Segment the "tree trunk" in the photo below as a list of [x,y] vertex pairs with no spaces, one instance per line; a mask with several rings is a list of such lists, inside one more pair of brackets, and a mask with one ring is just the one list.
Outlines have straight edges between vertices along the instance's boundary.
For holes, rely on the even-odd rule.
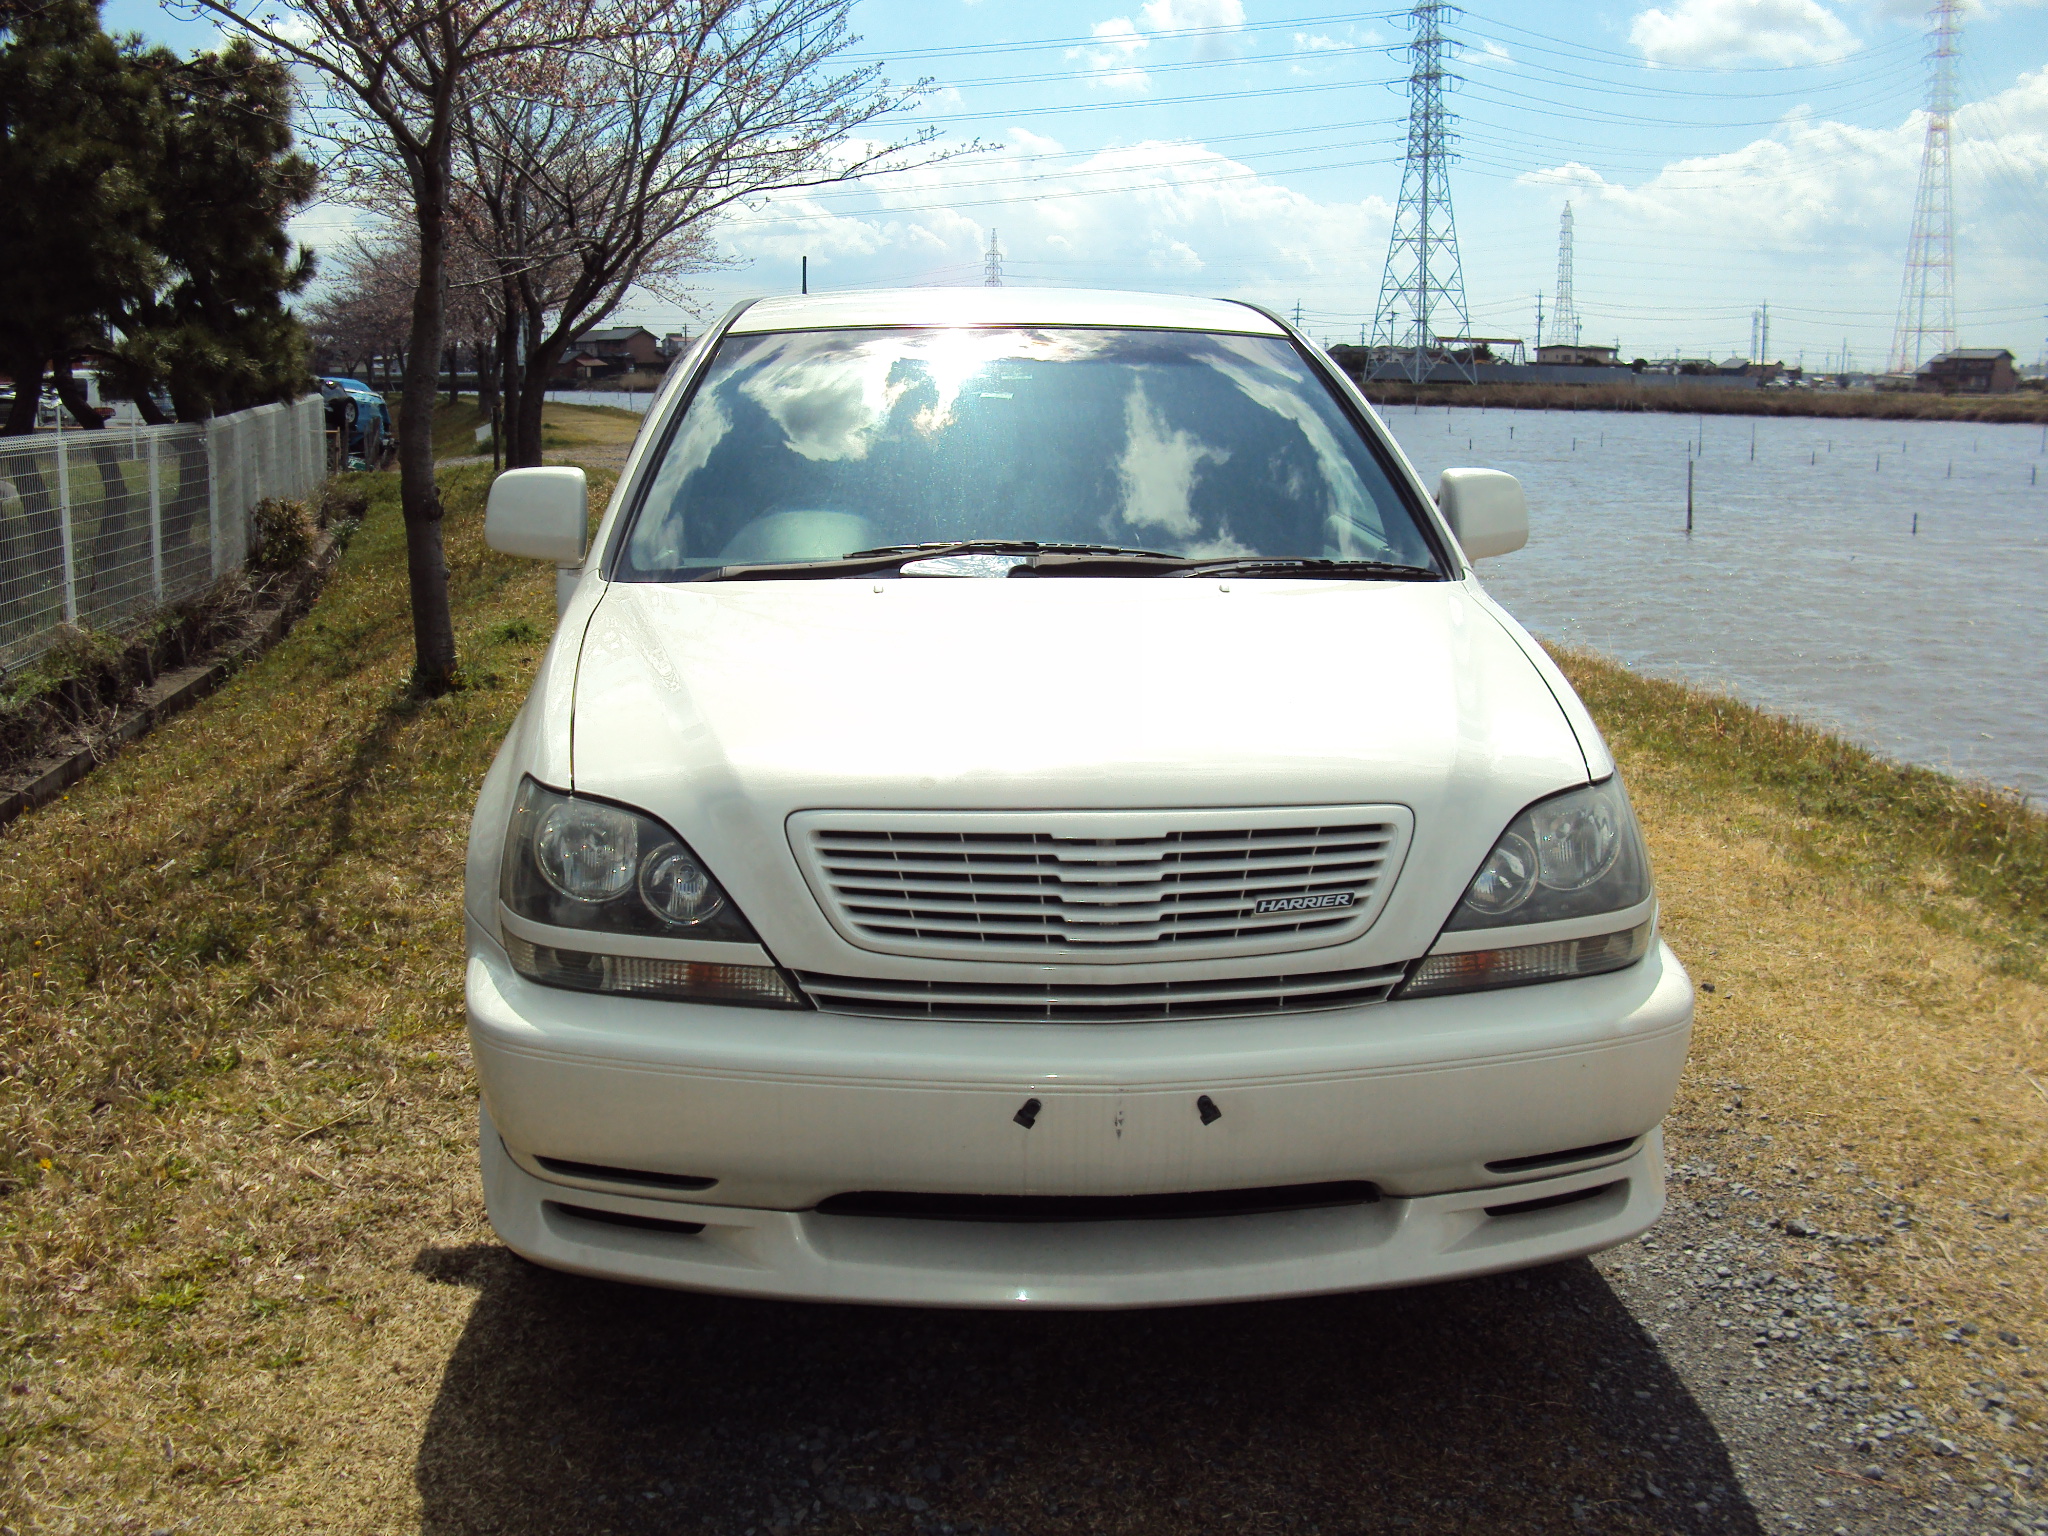
[[71,372],[68,360],[60,357],[52,369],[52,383],[63,405],[82,430],[104,430],[105,422],[89,404],[86,391]]
[[435,482],[433,432],[439,365],[444,337],[443,280],[446,257],[445,205],[447,173],[444,154],[438,164],[430,153],[415,170],[420,263],[413,303],[398,427],[401,504],[406,527],[409,583],[415,647],[414,686],[427,693],[444,692],[454,681],[457,661],[442,533],[442,507]]
[[495,416],[499,395],[499,387],[494,343],[489,337],[479,336],[472,341],[472,347],[479,411],[482,418],[487,421]]
[[513,456],[507,460],[511,466],[539,465],[542,461],[542,417],[548,380],[568,345],[566,336],[558,334],[549,342],[539,338],[539,317],[531,317],[524,368],[517,403],[517,419],[511,434]]
[[120,614],[139,600],[146,606],[150,580],[147,493],[132,491],[125,471],[128,439],[123,435],[104,433],[93,441],[92,456],[101,486],[95,528],[87,548],[89,569],[79,573],[78,587],[82,608],[87,594],[104,599],[93,608],[110,607]]
[[35,431],[45,366],[41,357],[11,359],[15,393],[5,425],[0,425],[0,436],[26,435]]

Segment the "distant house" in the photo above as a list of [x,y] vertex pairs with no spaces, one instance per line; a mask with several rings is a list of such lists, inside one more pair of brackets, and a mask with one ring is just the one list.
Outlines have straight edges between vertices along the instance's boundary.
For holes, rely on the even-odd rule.
[[1623,366],[1616,346],[1585,346],[1573,344],[1549,344],[1536,348],[1537,361],[1542,364],[1577,366]]
[[667,364],[660,339],[642,326],[622,326],[587,331],[575,338],[557,370],[557,378],[573,378],[580,383],[607,376],[639,371],[659,371]]
[[2014,354],[2003,348],[1962,348],[1940,354],[1924,364],[1914,376],[1913,388],[1922,392],[1981,394],[2000,394],[2014,391],[2018,386]]

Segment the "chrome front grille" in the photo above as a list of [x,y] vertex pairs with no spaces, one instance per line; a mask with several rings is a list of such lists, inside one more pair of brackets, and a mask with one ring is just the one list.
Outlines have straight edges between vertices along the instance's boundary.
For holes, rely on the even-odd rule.
[[792,842],[823,908],[842,934],[861,947],[905,954],[1109,961],[1146,959],[1163,951],[1245,954],[1308,948],[1341,941],[1364,931],[1380,908],[1406,848],[1412,819],[1403,807],[1376,806],[1248,811],[980,813],[800,813],[791,819]]
[[1294,1013],[1383,1002],[1406,972],[1404,964],[1298,975],[1136,983],[1008,983],[904,980],[798,973],[799,984],[821,1011],[871,1016],[997,1022],[1116,1023]]

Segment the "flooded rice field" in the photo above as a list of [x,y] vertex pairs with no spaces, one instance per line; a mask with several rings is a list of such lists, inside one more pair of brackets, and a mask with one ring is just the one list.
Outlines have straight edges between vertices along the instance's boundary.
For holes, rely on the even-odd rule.
[[[1537,635],[1608,655],[1644,672],[1687,680],[1839,732],[1894,757],[2015,787],[2048,801],[2048,431],[2033,425],[1389,407],[1385,419],[1429,485],[1445,466],[1495,467],[1521,477],[1532,507],[1530,547],[1481,566],[1488,588]],[[1693,471],[1693,533],[1685,533],[1688,463]]]

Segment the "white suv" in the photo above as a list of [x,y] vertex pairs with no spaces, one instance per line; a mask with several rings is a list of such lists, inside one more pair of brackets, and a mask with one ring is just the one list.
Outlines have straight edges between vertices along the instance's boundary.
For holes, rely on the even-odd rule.
[[1365,401],[1316,349],[1271,315],[1239,303],[1118,293],[978,288],[766,300],[737,308],[670,375],[590,542],[580,470],[514,470],[492,487],[489,542],[559,565],[560,630],[482,789],[469,843],[467,994],[489,1215],[512,1249],[554,1268],[661,1285],[824,1300],[991,1306],[1137,1306],[1349,1291],[1509,1269],[1607,1248],[1649,1227],[1663,1206],[1660,1128],[1687,1053],[1693,993],[1663,943],[1643,844],[1608,750],[1561,674],[1482,589],[1468,561],[1526,541],[1526,507],[1510,476],[1450,470],[1433,500]]

